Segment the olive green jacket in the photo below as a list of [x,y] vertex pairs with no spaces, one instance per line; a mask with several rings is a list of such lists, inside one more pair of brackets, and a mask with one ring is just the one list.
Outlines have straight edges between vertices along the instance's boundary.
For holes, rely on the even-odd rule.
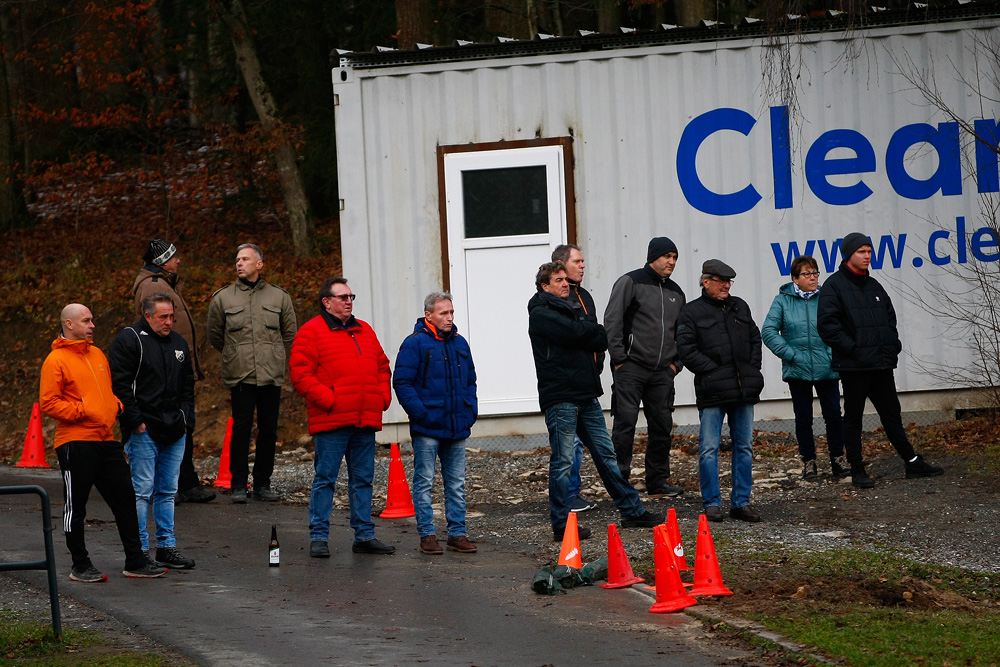
[[258,385],[283,385],[287,376],[288,354],[297,330],[296,318],[290,296],[282,289],[261,279],[253,288],[239,280],[213,294],[208,315],[207,331],[210,344],[222,353],[222,380],[227,388],[242,383]]

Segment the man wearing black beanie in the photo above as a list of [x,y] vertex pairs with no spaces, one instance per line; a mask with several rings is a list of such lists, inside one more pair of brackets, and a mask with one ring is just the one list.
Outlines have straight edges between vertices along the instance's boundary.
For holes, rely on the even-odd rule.
[[820,289],[817,321],[819,337],[832,349],[832,368],[840,374],[844,399],[844,426],[846,455],[851,468],[852,483],[861,488],[873,488],[874,482],[867,473],[863,459],[861,439],[863,414],[866,399],[871,401],[879,416],[887,437],[903,460],[906,478],[930,477],[942,474],[943,469],[929,463],[915,453],[903,427],[899,402],[893,374],[902,346],[898,336],[896,315],[889,296],[879,282],[870,275],[869,268],[873,246],[870,237],[854,231],[843,238],[840,247],[844,259],[838,271],[829,277]]
[[668,237],[654,237],[648,244],[646,265],[622,276],[615,282],[604,317],[608,338],[608,350],[614,378],[612,403],[613,425],[612,437],[620,471],[625,480],[630,478],[634,436],[641,400],[648,425],[648,442],[645,457],[645,480],[647,495],[655,497],[677,497],[684,489],[669,484],[672,437],[672,414],[674,407],[674,379],[682,367],[675,339],[677,319],[685,302],[684,291],[671,279],[678,257],[678,248]]

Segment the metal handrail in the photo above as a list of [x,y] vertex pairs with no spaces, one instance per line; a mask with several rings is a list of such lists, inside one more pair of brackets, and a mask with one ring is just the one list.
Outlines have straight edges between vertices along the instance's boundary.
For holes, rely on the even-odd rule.
[[62,642],[61,616],[59,603],[55,559],[52,538],[53,527],[51,519],[50,500],[47,492],[43,487],[36,485],[24,485],[22,486],[0,486],[0,495],[13,495],[33,493],[38,494],[41,499],[43,526],[43,533],[46,555],[46,559],[38,561],[10,562],[0,563],[0,571],[37,570],[45,569],[48,573],[48,580],[53,632],[56,640]]

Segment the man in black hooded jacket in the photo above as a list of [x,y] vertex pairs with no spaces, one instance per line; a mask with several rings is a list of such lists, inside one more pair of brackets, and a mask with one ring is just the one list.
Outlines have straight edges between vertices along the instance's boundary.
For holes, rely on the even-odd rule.
[[840,374],[844,398],[844,429],[846,456],[851,467],[852,483],[860,488],[873,488],[874,482],[867,474],[863,460],[861,438],[863,413],[866,399],[870,399],[879,416],[887,437],[904,462],[906,478],[930,477],[942,474],[944,469],[932,465],[916,454],[905,433],[893,374],[902,346],[898,335],[896,315],[890,298],[879,282],[870,275],[869,268],[873,247],[870,237],[856,232],[846,235],[840,246],[844,260],[837,271],[826,280],[819,294],[817,328],[821,339],[832,349],[832,368]]

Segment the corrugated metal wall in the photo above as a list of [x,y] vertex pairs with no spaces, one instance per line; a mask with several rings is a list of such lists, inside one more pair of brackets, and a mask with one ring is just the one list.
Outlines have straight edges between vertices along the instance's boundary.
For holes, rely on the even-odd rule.
[[[589,264],[585,281],[602,311],[617,276],[643,264],[649,237],[668,234],[681,249],[675,277],[690,299],[697,296],[701,262],[718,256],[738,270],[732,293],[748,300],[760,325],[775,293],[789,278],[780,276],[770,244],[825,238],[829,243],[857,229],[873,236],[908,234],[903,265],[876,272],[894,298],[905,348],[897,378],[901,388],[912,391],[941,387],[944,383],[917,368],[917,360],[964,362],[962,351],[930,314],[902,297],[901,288],[948,280],[938,268],[913,266],[912,259],[927,252],[927,237],[940,225],[953,230],[957,216],[967,216],[969,229],[981,226],[974,177],[966,178],[963,195],[914,200],[896,195],[886,175],[885,152],[891,134],[903,125],[949,120],[928,105],[899,72],[894,60],[909,60],[927,72],[960,119],[997,118],[997,108],[983,109],[955,72],[972,73],[969,57],[974,41],[995,32],[996,26],[951,25],[881,30],[856,41],[834,34],[796,44],[790,49],[800,114],[792,117],[793,207],[774,209],[769,107],[782,104],[780,97],[767,97],[766,58],[778,52],[750,42],[669,46],[648,49],[363,70],[334,70],[335,91],[339,98],[337,129],[345,273],[361,296],[355,312],[373,324],[391,358],[419,315],[423,295],[441,287],[441,245],[436,148],[442,145],[574,136],[578,237]],[[678,183],[676,159],[681,134],[693,117],[724,107],[744,110],[758,120],[748,137],[732,131],[714,133],[702,145],[695,165],[707,188],[732,193],[752,183],[764,199],[748,212],[721,217],[700,212],[688,203]],[[862,179],[875,193],[855,206],[834,206],[820,201],[806,185],[802,166],[807,149],[822,132],[841,128],[857,130],[873,144],[876,172],[829,178],[843,186]],[[766,399],[787,396],[777,360],[765,349]],[[926,179],[938,163],[926,150],[911,149],[908,173]],[[497,332],[496,340],[472,340],[473,354],[483,354],[517,332]],[[684,373],[678,383],[678,403],[693,403],[692,375]],[[498,280],[532,282],[533,276],[497,276]],[[387,419],[405,418],[396,405]],[[986,94],[997,100],[996,81]]]

